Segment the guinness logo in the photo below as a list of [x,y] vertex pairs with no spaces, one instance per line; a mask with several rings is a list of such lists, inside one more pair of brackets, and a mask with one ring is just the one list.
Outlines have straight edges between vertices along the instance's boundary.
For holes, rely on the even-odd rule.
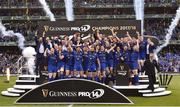
[[49,29],[49,26],[44,26],[44,30],[46,33]]
[[42,93],[44,97],[47,97],[48,96],[49,90],[47,89],[42,89]]
[[120,64],[119,66],[118,64],[118,68],[117,73],[120,75],[126,75],[127,71],[126,67],[124,65]]
[[123,70],[124,70],[124,66],[120,65],[120,69]]
[[49,29],[49,26],[44,26],[43,37],[44,37],[46,33]]

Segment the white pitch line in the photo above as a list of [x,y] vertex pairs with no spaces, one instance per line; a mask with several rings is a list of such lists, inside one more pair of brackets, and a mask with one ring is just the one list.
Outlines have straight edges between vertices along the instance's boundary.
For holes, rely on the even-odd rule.
[[68,107],[73,107],[73,104],[69,104],[71,105],[68,105]]

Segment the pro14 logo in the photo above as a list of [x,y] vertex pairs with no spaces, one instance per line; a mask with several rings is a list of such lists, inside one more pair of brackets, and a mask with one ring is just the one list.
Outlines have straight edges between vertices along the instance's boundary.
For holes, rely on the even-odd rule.
[[86,96],[92,99],[96,99],[102,97],[104,94],[104,90],[102,89],[96,89],[91,92],[78,92],[78,96],[82,97],[85,96]]
[[71,31],[77,31],[82,32],[86,32],[90,29],[90,25],[83,25],[79,27],[71,27]]

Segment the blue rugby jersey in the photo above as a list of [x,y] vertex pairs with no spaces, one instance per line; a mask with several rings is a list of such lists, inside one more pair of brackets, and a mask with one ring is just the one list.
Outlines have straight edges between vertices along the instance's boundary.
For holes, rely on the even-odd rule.
[[89,65],[96,65],[97,57],[97,53],[95,52],[90,52],[89,51],[88,56],[89,60],[88,58]]
[[74,57],[74,64],[77,65],[82,65],[83,57],[83,56],[82,52],[78,52],[74,51],[73,53]]
[[147,47],[146,49],[147,45],[147,41],[143,40],[145,41],[141,41],[139,44],[139,53],[142,54],[146,54],[146,51]]
[[107,61],[113,60],[114,59],[113,56],[113,51],[108,52],[110,53],[106,53]]
[[114,52],[114,58],[113,56],[114,60],[115,65],[116,64],[120,63],[121,57],[122,57],[122,53],[117,51]]
[[73,58],[73,52],[71,52],[65,51],[65,55],[64,53],[65,57],[65,63],[68,65],[73,65],[74,63],[74,59],[73,61],[74,56]]
[[57,56],[54,54],[48,54],[48,65],[51,65],[56,66],[57,62]]
[[132,61],[133,62],[138,60],[138,58],[139,52],[136,51],[132,51],[130,55],[130,61]]
[[88,65],[89,61],[88,54],[88,52],[84,52],[83,55],[83,65]]
[[98,54],[98,58],[100,61],[100,63],[106,63],[106,52],[104,51],[99,51]]
[[124,62],[129,62],[130,60],[130,52],[131,54],[130,50],[125,50],[127,51],[123,51],[122,55],[124,59]]
[[[58,51],[57,60],[57,62],[60,63],[62,62],[63,64],[65,62],[65,52],[63,50],[60,54]],[[62,59],[59,58],[60,55],[63,56],[64,56],[64,58]]]

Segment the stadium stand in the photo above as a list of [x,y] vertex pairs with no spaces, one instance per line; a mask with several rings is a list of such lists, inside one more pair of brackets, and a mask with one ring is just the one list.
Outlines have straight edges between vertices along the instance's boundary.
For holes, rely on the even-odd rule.
[[[19,32],[23,34],[25,36],[27,43],[35,45],[31,42],[34,42],[34,37],[37,30],[37,21],[42,20],[48,20],[48,19],[45,15],[45,13],[41,10],[41,6],[37,0],[27,0],[29,1],[23,0],[0,0],[0,15],[3,22],[7,29],[14,30],[15,32]],[[99,1],[93,0],[76,0],[75,2],[74,0],[75,14],[75,18],[78,19],[130,19],[134,19],[133,0],[97,0]],[[144,34],[155,36],[159,38],[161,40],[163,40],[166,32],[166,30],[169,25],[175,11],[180,3],[180,1],[178,0],[145,0],[145,9],[146,7],[145,16],[145,30]],[[61,0],[55,0],[51,3],[50,0],[46,0],[49,4],[53,13],[55,13],[57,20],[61,20],[65,19],[64,2]],[[15,42],[18,38],[14,38],[4,37],[5,38],[0,38],[0,46],[15,46],[18,44]],[[180,23],[173,32],[171,44],[179,44],[180,34]],[[174,55],[179,57],[179,54]],[[166,58],[162,57],[163,61]],[[100,11],[102,10],[107,10],[105,11]],[[107,16],[108,17],[103,17],[103,16]],[[101,17],[98,16],[101,15]]]
[[[49,20],[48,18],[42,10],[42,8],[37,0],[0,0],[0,17],[3,23],[7,28],[16,32],[20,32],[25,36],[26,40],[26,45],[31,44],[32,46],[35,38],[38,26],[38,21]],[[134,8],[133,4],[133,0],[74,0],[74,7],[75,19],[79,20],[80,19],[98,19],[102,20],[109,19],[117,19],[134,20],[135,18]],[[154,36],[160,39],[162,44],[164,39],[167,29],[170,24],[171,20],[174,16],[176,10],[180,4],[180,0],[145,0],[145,23],[144,34]],[[161,67],[161,71],[171,71],[180,72],[180,56],[179,49],[175,49],[179,46],[180,32],[180,23],[175,29],[172,36],[171,42],[170,42],[172,46],[167,50],[162,51],[159,55],[159,60]],[[11,70],[11,73],[16,73],[16,69],[12,67],[14,63],[20,56],[15,53],[7,54],[1,51],[0,60],[7,60],[0,63],[0,73],[3,73],[6,66],[10,66]],[[52,3],[51,0],[46,0],[48,3],[57,20],[61,21],[66,19],[65,13],[64,4],[63,0],[54,0]],[[4,47],[8,47],[9,45],[13,46],[17,46],[16,42],[17,38],[3,37],[5,38],[0,38],[0,46]],[[173,49],[175,51],[169,51]]]

